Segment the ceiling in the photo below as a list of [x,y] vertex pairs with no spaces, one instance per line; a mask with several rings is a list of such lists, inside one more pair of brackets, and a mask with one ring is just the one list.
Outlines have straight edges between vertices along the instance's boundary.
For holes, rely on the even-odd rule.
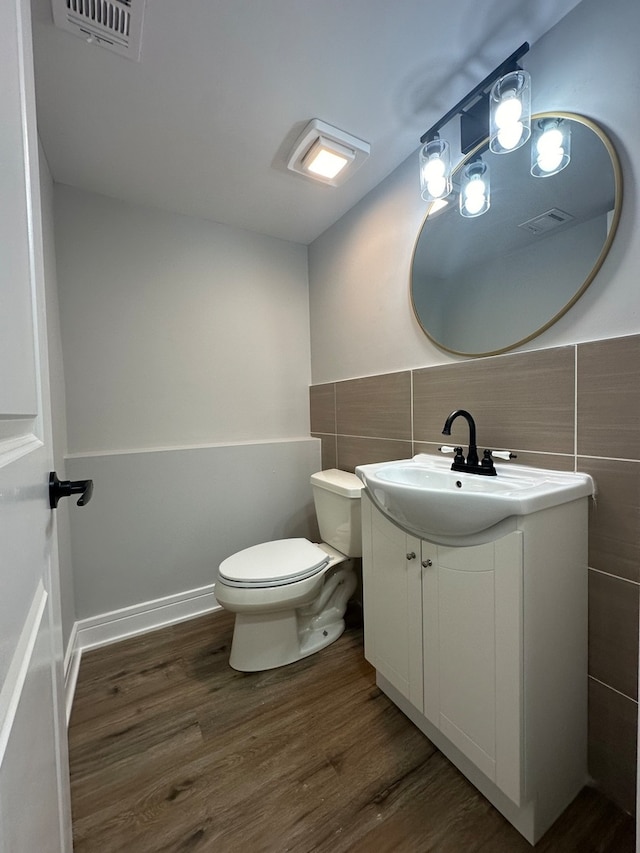
[[[39,130],[54,181],[136,203],[200,217],[303,244],[313,241],[418,148],[420,135],[525,40],[532,44],[580,0],[459,0],[455,3],[427,0],[146,0],[141,62],[132,61],[54,27],[49,0],[32,0],[37,103]],[[316,117],[369,142],[372,155],[340,188],[321,185],[285,169],[289,151],[305,124]]]

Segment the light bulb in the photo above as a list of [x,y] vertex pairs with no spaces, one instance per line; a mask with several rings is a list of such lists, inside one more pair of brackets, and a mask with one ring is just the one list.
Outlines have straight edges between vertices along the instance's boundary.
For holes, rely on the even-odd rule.
[[555,172],[562,162],[565,153],[561,147],[556,147],[539,153],[536,159],[536,161],[541,171],[546,173]]
[[444,178],[446,167],[441,157],[437,156],[433,156],[425,163],[423,171],[426,182],[436,179]]
[[490,206],[490,178],[488,165],[481,159],[477,159],[468,164],[463,170],[462,176],[459,207],[461,215],[465,217],[473,217],[481,215],[488,211]]
[[467,197],[465,204],[465,208],[470,215],[478,214],[484,205],[485,201],[484,195],[483,194],[477,197]]
[[504,96],[495,110],[495,123],[497,127],[503,129],[519,121],[522,114],[522,104],[520,100],[516,95],[514,90]]
[[531,132],[530,103],[530,75],[525,71],[519,69],[505,75],[495,82],[489,95],[490,117],[490,150],[496,153],[508,153],[517,149],[527,141]]
[[518,145],[523,133],[523,125],[519,120],[503,127],[498,131],[497,136],[498,141],[502,147],[507,150],[512,150]]
[[470,181],[466,189],[466,195],[475,197],[479,196],[484,196],[486,191],[486,187],[485,183],[483,179],[479,177],[473,177]]
[[538,122],[538,134],[532,147],[531,174],[535,177],[546,177],[557,173],[567,166],[570,161],[570,128],[560,120]]
[[432,198],[437,199],[447,194],[447,181],[443,174],[442,176],[434,177],[427,181],[427,191]]
[[465,197],[465,207],[469,214],[477,214],[482,208],[486,201],[486,186],[484,180],[479,177],[473,177],[466,186],[464,193]]
[[446,176],[446,164],[440,156],[433,155],[423,164],[423,182],[430,197],[436,199],[448,195],[448,188]]
[[446,141],[436,138],[429,141],[420,151],[420,169],[421,191],[422,197],[426,200],[432,200],[445,197],[451,192],[449,145]]
[[556,127],[552,127],[544,132],[539,138],[536,145],[537,149],[540,154],[557,149],[562,147],[563,139],[561,131]]

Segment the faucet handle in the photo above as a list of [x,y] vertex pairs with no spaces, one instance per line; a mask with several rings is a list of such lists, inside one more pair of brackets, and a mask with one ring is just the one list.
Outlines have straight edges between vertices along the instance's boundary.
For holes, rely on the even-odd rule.
[[455,447],[454,452],[455,454],[453,464],[460,464],[465,465],[465,459],[463,454],[462,447]]
[[508,460],[517,458],[517,455],[510,451],[498,450],[492,450],[490,452],[492,456],[497,457],[501,459]]
[[485,469],[493,469],[494,467],[492,457],[492,450],[485,449],[483,453],[483,458],[481,462],[481,467]]
[[443,445],[438,448],[439,452],[443,453],[444,454],[454,453],[457,449],[452,446]]

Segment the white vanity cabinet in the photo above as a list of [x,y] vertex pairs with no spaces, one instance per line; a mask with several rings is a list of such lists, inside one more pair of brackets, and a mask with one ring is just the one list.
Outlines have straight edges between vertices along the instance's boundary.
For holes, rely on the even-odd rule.
[[510,529],[494,540],[461,548],[417,539],[392,523],[363,492],[362,504],[365,655],[376,669],[378,685],[516,827],[533,845],[586,783],[587,625],[586,498],[514,520]]
[[405,533],[374,508],[363,491],[360,506],[366,516],[362,523],[363,531],[363,608],[365,616],[365,656],[381,675],[418,709],[423,711],[422,584],[421,577],[420,540]]
[[466,548],[452,548],[422,542],[423,661],[424,669],[424,715],[468,758],[511,799],[519,805],[521,796],[522,602],[522,531],[514,531],[497,541]]

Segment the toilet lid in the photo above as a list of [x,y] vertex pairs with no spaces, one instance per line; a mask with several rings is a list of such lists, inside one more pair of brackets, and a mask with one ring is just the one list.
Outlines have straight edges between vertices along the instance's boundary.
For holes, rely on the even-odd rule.
[[318,546],[302,538],[271,541],[247,548],[229,557],[220,564],[219,575],[226,585],[242,587],[270,587],[291,583],[311,577],[326,567],[330,561],[330,556]]

